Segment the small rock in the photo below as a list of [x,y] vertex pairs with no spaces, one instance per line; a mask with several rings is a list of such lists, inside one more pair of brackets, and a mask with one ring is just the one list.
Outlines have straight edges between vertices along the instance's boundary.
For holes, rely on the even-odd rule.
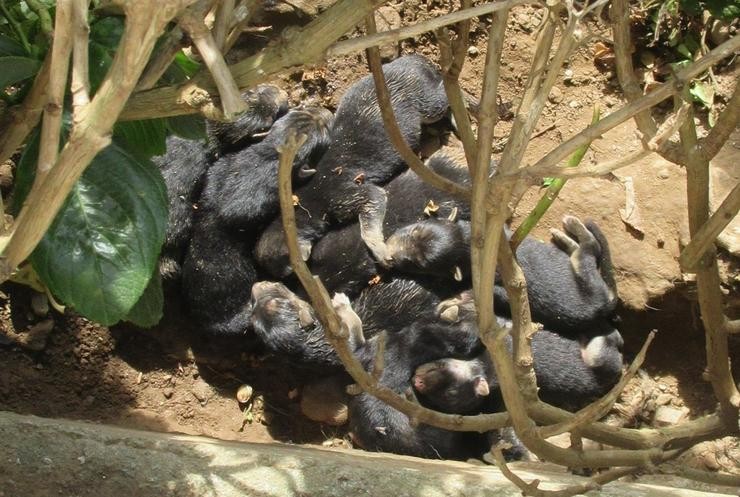
[[654,424],[659,427],[675,425],[682,421],[687,416],[690,411],[686,408],[678,408],[667,406],[659,406],[656,410],[654,418]]
[[661,169],[657,174],[658,178],[664,180],[669,178],[670,176],[670,172],[667,170],[669,169]]
[[163,394],[166,399],[170,399],[173,395],[174,393],[174,389],[170,387],[167,387],[162,390],[162,392]]
[[659,382],[658,387],[661,391],[662,392],[666,392],[668,389],[668,385],[664,383],[660,383]]
[[581,103],[579,101],[573,100],[568,103],[569,107],[576,109],[581,107]]
[[42,460],[45,464],[50,465],[53,463],[52,459],[48,457],[43,457]]
[[209,400],[213,397],[214,393],[211,387],[206,382],[201,379],[201,380],[196,381],[191,389],[191,393],[201,405],[201,406],[205,406]]
[[562,102],[563,98],[563,94],[561,90],[557,87],[553,87],[548,97],[549,101],[555,104]]
[[568,82],[572,80],[574,74],[572,69],[566,69],[564,72],[564,81]]
[[665,393],[661,393],[663,394],[660,394],[656,397],[655,402],[658,406],[663,406],[667,405],[671,402],[672,398],[671,394]]
[[87,459],[83,456],[80,456],[76,459],[78,460],[80,464],[85,464],[86,460]]
[[334,376],[317,381],[306,386],[303,390],[300,406],[302,411],[305,416],[312,420],[328,424],[334,426],[339,426],[347,423],[348,409],[347,405],[348,400],[345,390],[345,382],[342,376]]
[[479,50],[474,46],[470,46],[467,51],[468,55],[469,55],[472,57],[474,57],[478,55],[479,54]]
[[665,244],[665,241],[663,237],[659,236],[656,241],[656,244],[658,248],[664,248]]

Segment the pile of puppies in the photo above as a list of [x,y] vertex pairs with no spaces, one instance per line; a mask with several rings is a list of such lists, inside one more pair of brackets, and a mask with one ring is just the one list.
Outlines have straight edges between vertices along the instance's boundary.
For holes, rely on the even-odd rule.
[[[470,206],[425,184],[407,167],[388,139],[383,126],[371,76],[357,81],[342,98],[334,116],[319,106],[288,110],[286,94],[273,86],[261,86],[245,94],[251,109],[233,124],[208,123],[208,144],[169,137],[166,155],[154,159],[165,176],[171,206],[169,227],[160,266],[164,281],[179,282],[186,305],[201,328],[211,334],[228,335],[255,333],[270,351],[316,369],[317,375],[343,370],[340,361],[324,337],[322,326],[292,274],[279,215],[276,149],[290,129],[307,136],[292,166],[300,253],[334,296],[335,308],[351,325],[350,343],[365,368],[372,369],[380,335],[384,337],[384,366],[379,382],[401,393],[413,392],[422,404],[448,413],[471,414],[503,410],[494,368],[478,337],[475,309],[470,290]],[[605,393],[621,376],[621,336],[612,323],[617,296],[607,241],[596,224],[565,216],[564,231],[554,230],[552,244],[526,238],[515,253],[527,280],[532,317],[544,327],[533,338],[534,366],[542,400],[573,411]],[[501,434],[460,433],[411,423],[407,417],[364,392],[352,398],[349,407],[350,426],[355,442],[365,449],[434,458],[480,457]],[[426,126],[445,122],[449,110],[440,72],[425,58],[411,54],[383,66],[398,124],[408,144],[418,152]],[[439,174],[466,186],[470,176],[459,155],[442,148],[427,159],[426,166]],[[497,280],[495,299],[501,325],[509,326],[507,294]]]

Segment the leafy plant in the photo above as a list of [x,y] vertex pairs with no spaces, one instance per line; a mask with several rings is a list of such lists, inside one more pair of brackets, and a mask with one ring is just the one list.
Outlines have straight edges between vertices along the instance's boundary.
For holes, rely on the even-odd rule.
[[[161,282],[155,269],[167,223],[167,197],[164,183],[160,173],[148,157],[164,153],[166,136],[171,132],[194,139],[205,135],[202,117],[184,117],[116,123],[113,133],[113,143],[97,155],[75,186],[46,234],[15,279],[41,290],[41,284],[58,300],[85,316],[106,325],[126,319],[140,326],[153,326],[162,316],[163,300]],[[54,17],[54,1],[43,1],[35,5],[48,10],[36,12],[24,1],[4,2],[0,3],[0,63],[4,69],[0,75],[0,97],[10,105],[18,104],[28,92],[49,48],[47,16]],[[89,56],[89,77],[92,95],[97,91],[109,70],[125,26],[120,16],[90,17]],[[18,162],[11,212],[17,214],[34,181],[39,145],[39,133],[35,132],[30,138]],[[196,72],[200,65],[181,52],[162,78],[168,83],[184,82]],[[69,122],[64,127],[60,148],[64,146]],[[67,94],[65,113],[72,107]]]

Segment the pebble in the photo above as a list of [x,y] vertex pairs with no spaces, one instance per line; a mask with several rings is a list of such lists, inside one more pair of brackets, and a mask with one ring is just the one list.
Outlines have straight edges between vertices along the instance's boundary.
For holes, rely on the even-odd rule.
[[472,57],[476,56],[479,54],[479,50],[474,46],[470,46],[467,51],[468,55],[469,55]]
[[664,406],[670,403],[672,399],[671,395],[667,393],[661,393],[663,394],[659,394],[656,398],[655,401],[658,406]]
[[667,406],[659,406],[656,410],[654,418],[654,424],[659,427],[675,425],[682,421],[688,414],[688,409],[684,408],[678,408]]
[[246,385],[241,385],[238,389],[236,393],[236,397],[239,403],[244,404],[248,402],[252,398],[253,392],[253,387],[245,384]]
[[213,397],[214,393],[212,389],[206,382],[202,380],[197,380],[193,385],[191,389],[191,393],[199,402],[201,406],[205,406],[209,400]]
[[576,109],[581,107],[581,103],[579,101],[573,100],[568,103],[569,107]]
[[555,104],[560,103],[563,99],[563,95],[562,91],[558,88],[553,86],[547,99],[551,102]]
[[670,176],[668,169],[661,169],[657,174],[658,178],[664,180],[669,178]]
[[572,80],[574,74],[572,69],[566,69],[564,72],[564,81],[568,81]]
[[174,389],[170,387],[166,387],[168,388],[164,388],[162,391],[163,394],[166,399],[170,399],[173,395],[174,393]]

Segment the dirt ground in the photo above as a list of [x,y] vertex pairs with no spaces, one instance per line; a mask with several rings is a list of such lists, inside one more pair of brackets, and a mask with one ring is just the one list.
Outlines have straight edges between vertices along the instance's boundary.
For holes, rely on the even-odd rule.
[[[204,435],[229,440],[351,446],[345,429],[312,422],[300,414],[301,391],[310,380],[302,371],[276,357],[267,356],[251,336],[229,341],[200,335],[177,304],[168,307],[166,320],[154,330],[141,330],[125,324],[108,329],[72,315],[51,314],[40,317],[30,308],[31,295],[21,287],[2,286],[0,324],[7,335],[10,329],[33,339],[23,347],[0,338],[0,410],[54,417],[82,419],[146,429]],[[705,365],[703,336],[692,278],[681,273],[677,259],[686,231],[685,170],[654,157],[620,170],[609,178],[571,180],[535,231],[535,236],[547,237],[549,228],[558,227],[564,213],[597,220],[610,240],[622,305],[620,329],[624,336],[626,361],[630,361],[651,329],[659,330],[644,366],[644,374],[634,380],[621,404],[629,426],[657,425],[654,415],[662,406],[689,419],[714,410],[715,401],[709,384],[701,378]],[[525,160],[532,162],[590,122],[593,104],[600,104],[604,115],[623,105],[613,71],[595,65],[592,47],[586,46],[576,52],[551,97]],[[297,71],[279,80],[295,104],[308,101],[334,108],[346,88],[368,71],[362,53],[329,61],[325,67]],[[504,103],[516,103],[525,82],[539,15],[532,7],[515,8],[509,24],[503,59],[500,92]],[[595,142],[583,161],[593,163],[620,157],[640,146],[633,122],[625,123]],[[704,469],[740,472],[740,449],[736,438],[701,445],[691,457],[694,465]],[[740,132],[735,132],[713,164],[718,180],[713,186],[718,199],[740,179]],[[479,95],[490,16],[476,22],[472,47],[461,79],[465,90]],[[393,7],[405,24],[446,12],[445,1],[411,0]],[[730,314],[738,317],[738,259],[725,251],[722,255],[723,276]],[[641,221],[631,227],[620,218],[630,183],[633,187]],[[402,44],[402,52],[418,52],[436,59],[438,55],[428,34]],[[738,66],[719,72],[720,97],[727,98],[737,79]],[[541,195],[535,187],[528,192],[516,213],[515,224]],[[251,385],[255,395],[249,403],[241,404],[234,397],[238,386]],[[502,120],[496,128],[496,138],[506,138],[512,121]],[[258,46],[262,41],[257,34],[241,46]],[[740,344],[736,339],[731,345],[734,357],[739,358]]]

